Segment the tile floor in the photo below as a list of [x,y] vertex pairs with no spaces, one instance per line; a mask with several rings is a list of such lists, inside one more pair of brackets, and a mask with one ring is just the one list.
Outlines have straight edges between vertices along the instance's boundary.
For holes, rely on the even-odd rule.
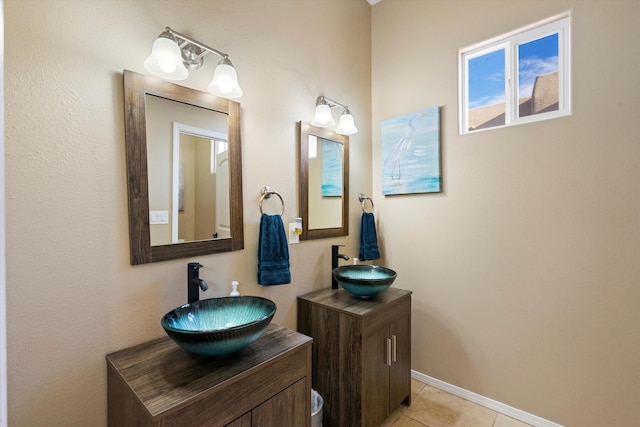
[[412,406],[400,408],[388,418],[381,427],[520,427],[531,427],[530,425],[453,395],[447,393],[416,380],[412,379]]

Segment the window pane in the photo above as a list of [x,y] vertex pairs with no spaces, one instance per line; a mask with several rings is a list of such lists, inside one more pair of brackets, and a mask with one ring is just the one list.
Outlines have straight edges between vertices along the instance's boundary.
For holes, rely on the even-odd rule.
[[503,125],[505,124],[505,49],[501,49],[468,60],[468,131]]
[[538,39],[518,46],[518,85],[519,117],[553,111],[559,110],[558,49],[558,32],[549,36]]

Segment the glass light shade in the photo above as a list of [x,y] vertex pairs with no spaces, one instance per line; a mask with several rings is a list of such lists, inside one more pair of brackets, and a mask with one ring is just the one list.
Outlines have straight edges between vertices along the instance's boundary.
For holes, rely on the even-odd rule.
[[336,129],[336,133],[345,135],[349,135],[357,133],[358,131],[355,125],[353,116],[349,113],[344,112],[340,117],[338,126]]
[[217,66],[215,70],[213,79],[208,87],[208,91],[214,95],[230,99],[238,98],[242,96],[243,92],[238,83],[237,74],[233,66],[228,63],[224,63],[224,58]]
[[185,80],[188,76],[188,72],[183,63],[180,49],[176,42],[168,38],[160,37],[154,41],[151,54],[144,62],[144,67],[151,73],[159,77],[169,80]]
[[321,127],[326,127],[331,126],[335,124],[335,122],[332,116],[331,110],[328,104],[319,104],[316,108],[314,117],[311,123],[312,126]]

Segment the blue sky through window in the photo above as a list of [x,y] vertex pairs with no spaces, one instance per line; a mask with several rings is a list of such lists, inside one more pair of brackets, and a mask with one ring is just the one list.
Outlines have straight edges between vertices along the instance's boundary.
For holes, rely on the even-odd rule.
[[[505,102],[505,50],[501,49],[472,59],[468,60],[468,109]],[[519,59],[518,66],[519,98],[530,96],[535,79],[539,75],[550,73],[558,70],[558,34],[556,33],[518,46],[518,53]]]
[[503,48],[498,50],[469,60],[468,65],[469,85],[468,83],[469,97],[469,109],[504,102],[505,92],[505,52]]
[[518,47],[518,54],[519,58],[518,69],[519,91],[519,98],[531,96],[534,83],[537,76],[547,74],[553,72],[558,71],[558,33],[523,44]]

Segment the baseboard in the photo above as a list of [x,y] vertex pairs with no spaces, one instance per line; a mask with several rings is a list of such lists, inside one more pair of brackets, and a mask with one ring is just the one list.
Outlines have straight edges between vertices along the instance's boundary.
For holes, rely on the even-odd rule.
[[456,386],[437,379],[413,370],[411,370],[411,377],[428,385],[456,396],[472,402],[536,427],[564,427],[561,425],[510,406]]

